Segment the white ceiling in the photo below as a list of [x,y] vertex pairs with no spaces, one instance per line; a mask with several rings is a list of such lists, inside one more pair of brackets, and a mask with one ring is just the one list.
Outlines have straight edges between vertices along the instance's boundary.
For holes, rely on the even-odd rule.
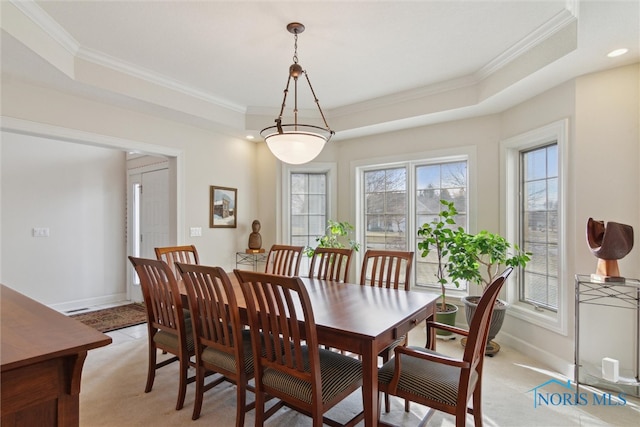
[[[272,124],[280,106],[293,51],[293,36],[285,29],[287,22],[300,21],[307,27],[298,42],[298,60],[306,70],[337,139],[500,111],[576,76],[639,61],[640,55],[640,2],[636,1],[339,1],[39,1],[2,1],[2,78],[19,79],[200,126],[217,129],[242,137]],[[302,85],[299,98],[302,115],[314,115],[312,97]],[[606,58],[607,52],[620,47],[630,48],[630,53],[615,59]],[[290,115],[293,102],[290,95],[285,113]]]

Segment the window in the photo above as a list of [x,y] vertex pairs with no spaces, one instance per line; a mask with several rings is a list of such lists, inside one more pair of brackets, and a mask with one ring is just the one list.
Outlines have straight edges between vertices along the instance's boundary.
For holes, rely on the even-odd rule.
[[530,262],[519,277],[520,300],[529,303],[552,310],[557,310],[558,306],[558,163],[558,152],[557,142],[552,144],[520,152],[520,181],[522,198],[520,210],[520,247],[533,254]]
[[[416,226],[431,222],[443,208],[440,200],[453,201],[458,213],[455,219],[456,225],[467,229],[467,213],[468,207],[467,186],[467,161],[457,161],[422,165],[416,166]],[[416,252],[416,285],[421,286],[434,286],[438,262],[436,254],[432,251],[426,258],[420,257],[418,248]],[[447,285],[447,288],[456,289],[455,285]]]
[[469,221],[468,214],[469,199],[468,194],[468,178],[469,158],[468,149],[458,149],[466,154],[444,155],[426,153],[421,156],[422,160],[397,161],[391,164],[381,164],[357,167],[357,172],[360,182],[359,204],[358,215],[362,225],[358,226],[359,238],[364,249],[411,250],[415,252],[413,286],[439,288],[435,274],[436,260],[430,257],[422,258],[417,248],[417,228],[424,223],[432,220],[441,210],[440,199],[453,200],[459,213],[456,219],[457,225],[467,229]]
[[[335,163],[313,162],[302,165],[282,165],[281,178],[282,189],[280,226],[277,232],[277,241],[299,246],[317,246],[316,237],[325,234],[328,219],[339,219],[335,210],[336,204],[336,184],[337,168]],[[301,262],[300,273],[305,275],[309,265],[309,258],[303,257]]]
[[407,246],[406,228],[407,224],[407,167],[379,169],[364,172],[364,216],[366,227],[365,237],[363,247],[369,249],[406,250]]
[[566,335],[568,306],[566,283],[572,283],[572,278],[562,277],[560,272],[565,271],[563,253],[566,225],[564,199],[566,181],[563,175],[567,160],[568,120],[562,120],[501,142],[501,173],[502,187],[505,203],[505,232],[508,240],[517,243],[523,249],[534,254],[525,269],[520,268],[506,284],[507,300],[512,304],[508,314]]
[[292,245],[301,246],[310,246],[315,247],[316,243],[316,237],[324,234],[327,222],[327,173],[315,173],[293,172],[290,176],[291,183],[290,206],[289,211],[291,216],[290,221],[290,241]]

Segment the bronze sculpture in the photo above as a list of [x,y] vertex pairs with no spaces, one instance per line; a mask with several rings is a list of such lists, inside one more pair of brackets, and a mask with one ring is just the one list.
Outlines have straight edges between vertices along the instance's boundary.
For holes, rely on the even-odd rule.
[[606,222],[589,218],[587,224],[587,241],[591,251],[598,259],[598,261],[596,273],[591,275],[592,280],[605,282],[614,281],[623,282],[624,278],[620,276],[617,260],[621,259],[629,253],[633,247],[634,239],[633,228],[628,225],[615,222]]

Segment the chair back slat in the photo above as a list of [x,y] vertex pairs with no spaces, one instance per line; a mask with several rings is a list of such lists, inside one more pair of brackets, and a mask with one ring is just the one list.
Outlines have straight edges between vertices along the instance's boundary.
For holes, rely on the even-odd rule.
[[[259,357],[257,373],[268,367],[297,377],[313,383],[317,382],[314,378],[320,378],[318,345],[315,322],[307,290],[299,278],[236,270],[234,271],[241,285],[247,306],[254,348],[254,357]],[[305,364],[305,352],[308,352],[309,367]],[[316,384],[317,390],[320,391],[320,384]]]
[[188,296],[192,322],[195,335],[197,338],[196,345],[200,350],[207,346],[232,354],[242,352],[241,337],[241,327],[237,302],[232,285],[225,271],[219,267],[215,267],[181,263],[177,263],[176,267],[182,278]]
[[178,281],[180,278],[180,274],[177,270],[175,265],[176,263],[193,264],[200,264],[197,250],[194,245],[183,245],[183,246],[155,247],[156,258],[159,260],[165,261],[169,266],[175,277]]
[[316,248],[311,259],[309,273],[308,277],[326,280],[348,282],[349,271],[353,249],[337,248]]
[[297,276],[299,273],[302,252],[304,248],[303,246],[273,245],[269,251],[265,268],[265,273],[287,276]]
[[184,318],[178,286],[173,273],[167,264],[163,261],[133,257],[129,257],[140,279],[143,296],[150,326],[163,330],[170,331],[177,331],[184,323]]
[[364,256],[359,284],[388,288],[410,290],[410,278],[414,252],[395,251],[387,250],[367,250]]

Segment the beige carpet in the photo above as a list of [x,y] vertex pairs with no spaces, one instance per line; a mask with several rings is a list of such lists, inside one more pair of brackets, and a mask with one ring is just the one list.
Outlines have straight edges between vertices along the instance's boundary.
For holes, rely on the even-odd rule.
[[[108,333],[115,340],[110,346],[90,351],[84,368],[80,401],[80,425],[88,427],[113,426],[193,426],[202,425],[224,427],[235,425],[235,389],[232,385],[223,384],[205,394],[201,418],[195,422],[191,420],[195,386],[189,384],[184,409],[175,411],[177,392],[177,366],[163,368],[158,372],[153,390],[149,393],[144,393],[147,363],[146,324]],[[537,426],[553,427],[574,426],[640,426],[640,399],[629,397],[625,406],[604,406],[589,404],[578,407],[541,405],[534,407],[534,388],[552,379],[566,380],[546,370],[544,366],[503,345],[500,353],[494,357],[485,359],[485,375],[483,387],[484,426]],[[403,412],[403,401],[394,399],[392,413],[383,415],[383,419],[401,426],[416,426],[426,409],[414,403],[410,414]],[[294,427],[311,425],[310,419],[284,408],[268,421],[265,425]],[[344,420],[349,417],[340,413],[351,413],[361,408],[360,396],[356,392],[331,413],[336,419]],[[455,425],[452,416],[437,413],[427,425],[446,427]],[[457,340],[450,342],[439,341],[439,351],[454,355],[462,350]],[[424,343],[424,331],[416,330],[409,336],[412,344]],[[543,387],[548,393],[563,393],[572,391],[555,384]],[[246,426],[254,426],[254,414],[251,410],[245,421]],[[466,424],[473,425],[470,415]],[[592,392],[581,387],[581,392]]]

